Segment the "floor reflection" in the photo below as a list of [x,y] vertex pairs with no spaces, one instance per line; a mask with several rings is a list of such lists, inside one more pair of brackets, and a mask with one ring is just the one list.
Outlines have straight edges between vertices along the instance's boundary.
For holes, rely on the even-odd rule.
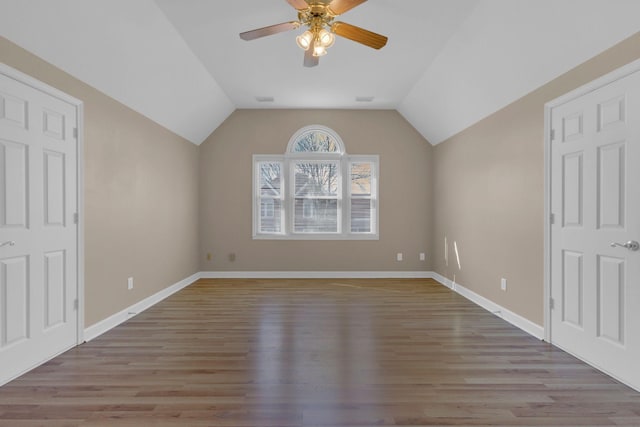
[[[375,385],[380,364],[377,358],[376,318],[372,309],[372,303],[361,289],[354,287],[345,291],[354,295],[340,301],[325,295],[304,294],[304,304],[300,303],[298,296],[284,295],[273,295],[259,302],[256,332],[255,348],[250,354],[255,371],[255,398],[263,413],[283,411],[293,418],[303,417],[306,422],[334,425],[357,422],[353,417],[372,423],[382,416],[373,404],[382,400]],[[344,295],[345,289],[336,290]]]

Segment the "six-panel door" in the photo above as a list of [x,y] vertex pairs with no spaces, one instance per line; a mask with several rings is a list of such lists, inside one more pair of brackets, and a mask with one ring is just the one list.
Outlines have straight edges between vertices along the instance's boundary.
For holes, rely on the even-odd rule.
[[77,107],[0,73],[0,244],[5,243],[0,249],[0,367],[0,384],[77,344],[77,228],[73,218],[77,208],[76,184],[77,180],[77,139],[73,132],[77,122]]

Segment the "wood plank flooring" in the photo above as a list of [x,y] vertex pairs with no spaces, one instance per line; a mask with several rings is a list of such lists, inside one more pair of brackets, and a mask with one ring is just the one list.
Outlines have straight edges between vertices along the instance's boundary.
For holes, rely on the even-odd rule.
[[100,337],[62,355],[0,389],[0,426],[256,426],[267,427],[320,426],[524,425],[539,426],[640,425],[640,394],[559,350],[524,333],[431,280],[384,280],[202,280]]

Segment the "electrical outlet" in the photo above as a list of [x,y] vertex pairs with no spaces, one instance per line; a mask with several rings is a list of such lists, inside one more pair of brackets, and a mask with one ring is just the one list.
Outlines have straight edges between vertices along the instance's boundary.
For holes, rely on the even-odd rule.
[[419,260],[421,261],[425,261],[425,253],[420,253],[419,256]]
[[134,286],[133,277],[129,277],[127,281],[128,289],[128,290],[132,290]]
[[236,258],[236,254],[234,253],[229,253],[228,256],[229,261],[231,262],[235,262]]
[[403,253],[397,253],[397,258],[396,256],[397,261],[403,261]]
[[504,278],[502,278],[501,281],[501,289],[502,291],[506,291],[507,289],[507,280]]
[[211,261],[212,259],[212,255],[210,252],[206,254],[206,257],[207,261]]

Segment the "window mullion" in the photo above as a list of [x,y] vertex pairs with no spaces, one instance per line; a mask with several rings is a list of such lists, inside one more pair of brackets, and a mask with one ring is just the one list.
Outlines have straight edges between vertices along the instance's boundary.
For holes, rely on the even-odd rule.
[[341,189],[342,199],[341,208],[342,219],[341,217],[342,231],[342,235],[350,235],[351,233],[350,217],[351,213],[350,192],[350,162],[348,156],[344,156],[341,160],[342,182]]
[[284,202],[285,210],[285,229],[287,235],[293,235],[293,225],[294,219],[293,210],[293,206],[295,198],[295,187],[293,173],[293,168],[291,166],[292,161],[285,157],[284,164],[285,173],[284,174],[287,178],[286,183],[289,188],[284,190],[283,194],[285,198],[285,204]]

